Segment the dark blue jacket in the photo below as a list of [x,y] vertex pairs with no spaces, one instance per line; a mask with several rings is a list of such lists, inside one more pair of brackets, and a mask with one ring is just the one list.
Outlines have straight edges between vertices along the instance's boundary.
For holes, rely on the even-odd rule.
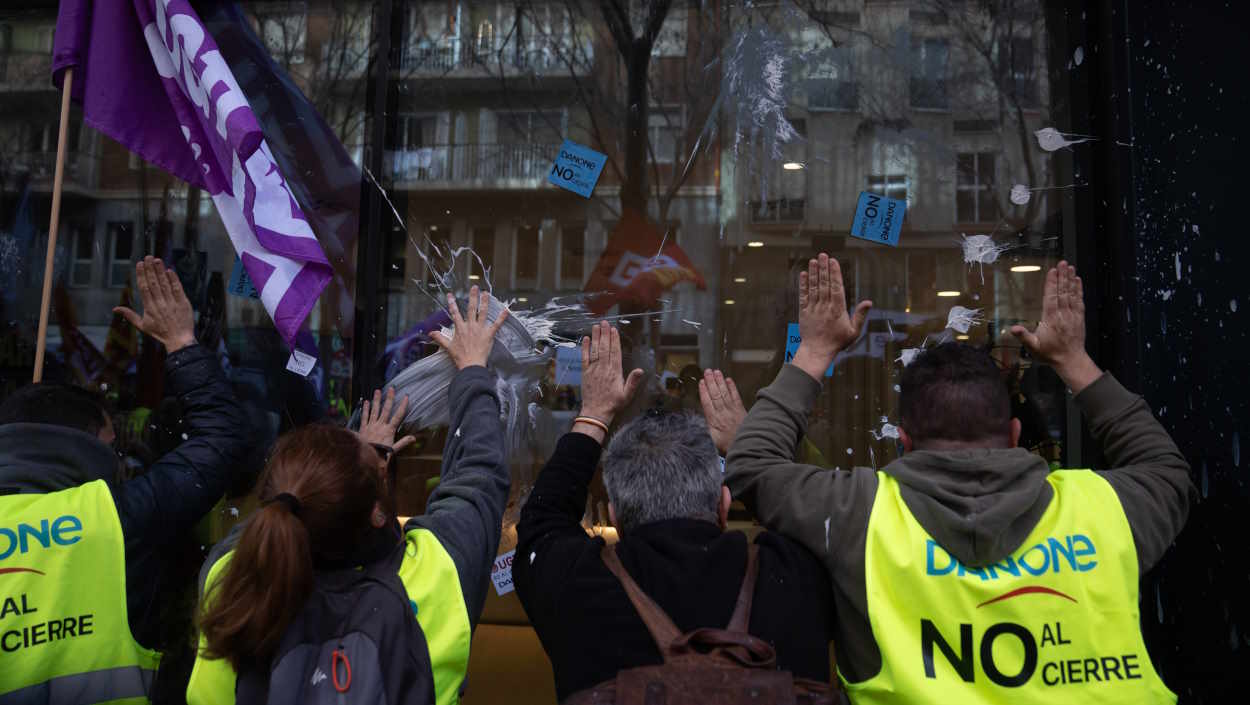
[[118,484],[119,459],[111,447],[90,434],[61,426],[41,424],[11,424],[0,426],[0,494],[56,492],[102,478],[110,485],[125,539],[128,617],[133,635],[144,646],[156,649],[160,623],[160,597],[175,591],[166,581],[169,564],[177,559],[177,544],[186,540],[195,524],[213,508],[236,472],[242,472],[247,440],[240,408],[214,354],[198,344],[166,356],[166,392],[180,401],[183,413],[179,432],[186,440],[154,463],[143,475]]

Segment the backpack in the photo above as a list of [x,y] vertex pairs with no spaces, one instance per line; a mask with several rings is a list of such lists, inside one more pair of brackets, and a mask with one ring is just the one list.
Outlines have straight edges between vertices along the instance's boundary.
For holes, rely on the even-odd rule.
[[426,640],[415,618],[415,610],[397,573],[404,556],[404,543],[400,543],[387,557],[361,569],[344,569],[316,574],[312,591],[299,614],[287,629],[268,670],[259,667],[239,674],[236,687],[237,705],[425,705],[435,703],[433,679]]
[[758,546],[749,545],[746,572],[733,615],[725,629],[700,628],[683,635],[666,613],[641,589],[624,568],[612,545],[605,545],[601,555],[605,564],[620,582],[658,647],[664,661],[662,665],[638,667],[620,671],[615,678],[569,696],[563,705],[688,705],[711,703],[727,705],[831,705],[836,701],[832,685],[808,679],[796,678],[790,673],[776,669],[776,653],[771,645],[747,632],[758,569]]

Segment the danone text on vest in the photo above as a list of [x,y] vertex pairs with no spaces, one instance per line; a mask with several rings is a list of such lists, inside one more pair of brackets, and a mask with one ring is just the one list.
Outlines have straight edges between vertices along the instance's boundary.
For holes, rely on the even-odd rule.
[[879,472],[880,484],[869,521],[865,565],[869,618],[881,655],[881,671],[866,680],[845,685],[856,704],[930,702],[1041,704],[1058,702],[1131,704],[1176,702],[1155,671],[1146,652],[1138,620],[1136,555],[1132,535],[1113,489],[1100,476],[1088,471],[1052,471],[1053,499],[1021,545],[996,563],[968,567],[931,537],[910,512],[893,477]]

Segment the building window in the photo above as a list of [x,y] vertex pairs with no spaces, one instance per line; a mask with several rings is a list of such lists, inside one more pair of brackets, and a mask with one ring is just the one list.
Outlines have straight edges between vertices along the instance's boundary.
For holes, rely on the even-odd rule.
[[107,229],[109,249],[108,287],[124,287],[127,283],[133,268],[135,249],[135,230],[133,224],[129,222],[108,222]]
[[580,289],[584,281],[585,275],[585,225],[565,225],[561,227],[560,242],[560,280],[557,287],[564,289]]
[[1034,46],[1032,37],[1013,37],[1000,41],[996,48],[1000,90],[1022,107],[1038,107],[1037,81],[1034,70]]
[[307,37],[307,16],[303,13],[275,13],[263,15],[259,19],[260,30],[265,47],[274,59],[286,65],[302,64],[304,62]]
[[92,227],[76,226],[71,229],[73,250],[69,286],[74,287],[86,287],[91,285],[92,273],[94,241]]
[[993,190],[995,179],[995,153],[957,154],[956,195],[956,221],[963,223],[995,222],[998,216]]
[[[679,6],[679,3],[673,3],[663,21],[652,47],[651,56],[656,57],[681,57],[686,55],[689,14],[688,8]],[[630,0],[630,20],[636,35],[641,35],[645,26],[649,9],[652,3],[641,0]]]
[[906,174],[888,174],[886,175],[869,175],[867,190],[870,192],[883,195],[889,198],[907,201],[909,181]]
[[910,89],[910,100],[912,108],[931,109],[947,109],[949,105],[947,93],[947,67],[949,55],[949,44],[946,39],[920,38],[913,37],[911,46],[912,58]]
[[809,167],[807,153],[807,140],[806,121],[802,119],[791,119],[791,124],[800,136],[782,146],[782,158],[772,162],[770,166],[761,169],[755,187],[758,200],[752,200],[749,205],[751,222],[759,224],[774,223],[801,223],[805,218],[807,174]]
[[513,252],[513,287],[535,289],[538,283],[541,240],[538,226],[520,226],[515,230]]
[[858,98],[857,87],[852,74],[851,55],[850,46],[827,48],[829,59],[813,70],[811,76],[806,82],[809,110],[854,110],[858,108]]
[[680,107],[673,108],[652,106],[648,114],[648,136],[654,156],[654,162],[661,164],[670,164],[678,161],[679,152],[683,146],[684,126],[684,113]]

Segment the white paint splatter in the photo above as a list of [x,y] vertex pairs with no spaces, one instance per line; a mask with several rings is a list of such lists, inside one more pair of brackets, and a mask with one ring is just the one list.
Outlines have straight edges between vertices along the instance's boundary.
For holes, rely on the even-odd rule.
[[825,534],[825,541],[826,551],[829,551],[830,538],[829,534],[830,530],[831,517],[827,517],[824,522]]
[[905,368],[909,366],[922,351],[923,353],[923,347],[919,348],[912,348],[902,349],[900,356],[895,360],[901,362]]
[[1235,313],[1238,309],[1238,304],[1236,299],[1231,299],[1229,303],[1230,310]]
[[1016,184],[1012,186],[1009,196],[1010,201],[1014,204],[1019,205],[1026,205],[1031,199],[1031,192],[1029,188],[1023,184]]
[[692,326],[697,329],[701,327],[701,323],[696,321],[685,319],[681,319],[682,322]]
[[1163,301],[1168,301],[1172,296],[1175,292],[1172,290],[1160,290],[1159,293]]
[[853,452],[853,448],[847,447],[846,452],[848,456],[853,455],[854,451]]
[[875,440],[879,441],[887,438],[892,439],[897,439],[900,437],[898,427],[888,423],[884,423],[879,431],[869,431]]
[[1098,138],[1083,135],[1062,133],[1051,126],[1038,130],[1034,133],[1040,147],[1044,150],[1050,152],[1063,148],[1089,141],[1093,141]]
[[1177,281],[1180,281],[1182,277],[1182,272],[1180,259],[1179,252],[1175,252],[1174,256],[1175,274]]
[[976,264],[980,266],[981,281],[984,285],[984,264],[992,264],[998,260],[1001,254],[1011,249],[1009,245],[1000,245],[994,242],[991,236],[985,235],[978,235],[968,236],[964,235],[962,246],[964,262],[968,264]]
[[984,318],[980,309],[970,309],[960,306],[953,306],[949,313],[946,328],[954,330],[965,335],[972,326],[979,325],[984,322]]
[[1079,46],[1074,50],[1073,62],[1075,66],[1080,66],[1083,62],[1084,56],[1084,52],[1083,47]]
[[536,558],[536,552],[531,552],[529,559],[531,566]]

